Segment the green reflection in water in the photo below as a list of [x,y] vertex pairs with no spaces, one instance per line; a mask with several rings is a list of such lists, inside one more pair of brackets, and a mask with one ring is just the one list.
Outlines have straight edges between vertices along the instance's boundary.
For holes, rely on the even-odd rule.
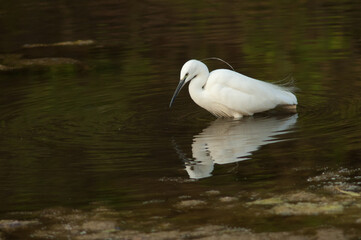
[[[360,4],[356,1],[341,1],[299,2],[289,1],[256,3],[252,1],[229,3],[214,1],[175,1],[122,2],[109,0],[105,1],[50,2],[34,1],[25,3],[5,2],[0,13],[0,44],[1,64],[6,65],[10,60],[4,54],[20,54],[22,59],[49,57],[65,57],[81,61],[85,69],[72,65],[52,66],[0,74],[0,185],[1,211],[30,210],[60,205],[87,206],[87,202],[104,201],[119,209],[139,207],[142,202],[156,198],[173,199],[181,195],[192,195],[217,187],[230,194],[240,191],[257,191],[262,194],[272,194],[309,187],[307,179],[325,169],[336,169],[340,167],[360,168],[360,72]],[[209,125],[214,118],[193,104],[186,93],[182,93],[174,109],[168,111],[168,103],[178,80],[180,67],[189,58],[201,58],[216,56],[229,61],[238,71],[253,77],[266,80],[278,80],[291,73],[301,91],[297,94],[300,102],[299,115],[295,131],[279,138],[286,141],[267,145],[252,153],[251,159],[240,164],[216,166],[212,178],[196,182],[179,184],[174,181],[188,179],[182,162],[173,149],[171,142],[174,138],[190,157],[193,138]],[[32,43],[50,43],[93,38],[95,45],[24,49],[22,45]],[[324,218],[305,218],[300,225],[309,226],[322,225]],[[287,223],[277,226],[267,219],[261,225],[268,231],[287,228]],[[222,63],[206,62],[211,69],[225,67]],[[206,214],[194,217],[195,221],[206,218]],[[165,177],[170,181],[159,181]]]

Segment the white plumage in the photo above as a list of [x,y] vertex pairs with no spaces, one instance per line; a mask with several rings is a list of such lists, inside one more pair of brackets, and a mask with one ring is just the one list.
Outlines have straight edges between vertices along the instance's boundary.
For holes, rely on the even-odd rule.
[[179,84],[173,95],[170,105],[171,106],[175,98],[186,83],[190,81],[189,90],[190,95],[194,102],[214,115],[218,117],[228,117],[239,118],[272,109],[280,105],[291,105],[294,109],[297,104],[297,98],[288,88],[265,82],[251,78],[231,70],[225,69],[221,69],[215,70],[210,73],[206,65],[200,61],[196,60],[190,60],[183,65],[181,71]]

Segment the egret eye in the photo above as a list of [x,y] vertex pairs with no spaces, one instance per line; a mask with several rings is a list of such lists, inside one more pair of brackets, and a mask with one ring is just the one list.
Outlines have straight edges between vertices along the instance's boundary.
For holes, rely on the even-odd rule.
[[185,76],[185,78],[187,78],[189,74],[190,73],[186,73]]

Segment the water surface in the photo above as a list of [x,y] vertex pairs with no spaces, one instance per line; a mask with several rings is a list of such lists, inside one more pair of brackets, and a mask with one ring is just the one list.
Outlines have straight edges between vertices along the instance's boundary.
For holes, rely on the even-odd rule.
[[[251,1],[236,3],[177,1],[170,3],[166,1],[133,2],[125,1],[57,1],[47,2],[34,0],[26,3],[6,2],[0,10],[0,64],[10,66],[21,60],[43,58],[70,58],[82,63],[34,67],[0,73],[0,218],[8,218],[9,213],[23,211],[37,211],[58,206],[85,209],[97,201],[117,211],[133,210],[135,219],[160,215],[174,220],[175,226],[207,223],[255,229],[259,231],[283,231],[328,225],[354,230],[358,214],[345,224],[327,221],[327,215],[320,215],[315,222],[309,217],[289,224],[284,219],[271,225],[275,218],[262,219],[254,218],[251,212],[238,215],[229,215],[229,210],[223,209],[196,212],[196,216],[182,215],[179,219],[173,210],[165,212],[184,196],[197,199],[204,193],[211,190],[220,191],[222,196],[236,196],[239,200],[256,193],[256,199],[297,191],[309,191],[326,193],[324,186],[341,186],[345,190],[360,192],[361,158],[361,96],[361,82],[360,3],[356,1],[330,2],[255,3]],[[300,90],[296,94],[299,101],[298,115],[285,116],[272,113],[239,120],[218,120],[192,102],[186,90],[182,91],[171,109],[167,107],[179,78],[179,72],[183,63],[192,58],[199,59],[215,56],[225,59],[238,71],[255,78],[270,81],[277,81],[291,74]],[[51,46],[23,48],[25,44],[47,44],[89,39],[95,42],[89,45]],[[347,172],[345,179],[326,179],[322,182],[311,181],[317,176],[327,173],[341,174]],[[208,61],[207,65],[212,69],[228,67],[220,62]],[[146,204],[154,200],[158,207]],[[347,208],[342,215],[347,216]]]

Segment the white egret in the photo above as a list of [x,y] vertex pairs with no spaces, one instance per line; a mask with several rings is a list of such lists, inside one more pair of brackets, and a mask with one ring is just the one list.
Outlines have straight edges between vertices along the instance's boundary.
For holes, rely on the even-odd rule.
[[172,97],[169,107],[171,107],[176,97],[185,84],[189,82],[189,93],[194,102],[217,117],[232,117],[238,119],[244,116],[249,116],[259,112],[270,110],[279,106],[285,106],[289,109],[296,110],[297,100],[296,96],[292,93],[290,88],[284,87],[254,79],[234,71],[226,69],[219,69],[209,72],[208,67],[202,62],[194,59],[186,62],[181,69],[180,77],[180,81]]

